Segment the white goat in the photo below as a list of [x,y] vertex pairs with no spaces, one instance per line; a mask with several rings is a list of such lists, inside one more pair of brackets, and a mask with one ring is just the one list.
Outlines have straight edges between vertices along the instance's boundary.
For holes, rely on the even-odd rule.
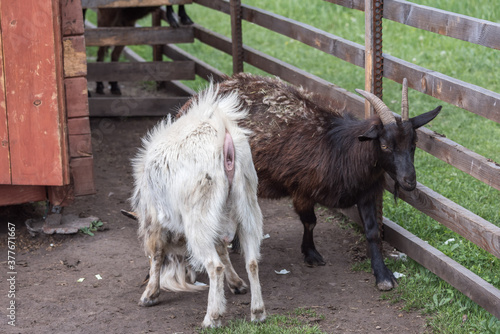
[[224,273],[232,293],[246,293],[247,285],[236,273],[231,264],[227,250],[227,246],[237,234],[245,257],[251,292],[251,321],[263,321],[266,316],[258,274],[258,262],[262,237],[262,216],[257,200],[257,177],[253,164],[247,136],[249,132],[238,127],[237,122],[247,115],[236,94],[218,95],[218,86],[212,86],[192,100],[185,114],[174,122],[169,119],[161,122],[143,139],[143,147],[133,161],[135,186],[131,202],[139,223],[139,235],[143,241],[146,254],[151,258],[150,279],[139,303],[142,307],[158,304],[159,288],[175,291],[198,291],[201,287],[191,284],[194,279],[194,271],[206,269],[210,280],[207,312],[202,325],[207,328],[221,325],[220,316],[225,312]]

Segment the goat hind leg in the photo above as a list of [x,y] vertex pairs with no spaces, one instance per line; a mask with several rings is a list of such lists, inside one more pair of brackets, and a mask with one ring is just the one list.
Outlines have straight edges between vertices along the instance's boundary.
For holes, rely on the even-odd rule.
[[165,251],[163,247],[158,247],[152,258],[151,263],[149,275],[149,279],[145,290],[141,297],[139,304],[140,306],[144,306],[146,307],[155,305],[159,302],[158,298],[160,293],[160,274],[161,268],[164,262],[165,256]]
[[221,317],[225,311],[225,305],[226,301],[224,295],[224,266],[218,257],[212,257],[212,260],[209,260],[205,266],[209,277],[209,292],[207,310],[202,326],[206,328],[209,327],[217,327],[221,326]]
[[294,205],[295,209],[299,216],[304,228],[303,237],[301,248],[302,252],[304,255],[304,260],[308,266],[312,267],[317,265],[322,266],[326,264],[321,254],[316,250],[313,237],[313,231],[315,227],[317,221],[316,216],[314,212],[314,202],[304,201],[298,200],[294,200]]
[[228,286],[233,294],[246,294],[248,290],[248,286],[239,276],[234,269],[231,262],[226,246],[223,245],[218,248],[218,252],[221,259],[225,267],[225,278],[226,276]]

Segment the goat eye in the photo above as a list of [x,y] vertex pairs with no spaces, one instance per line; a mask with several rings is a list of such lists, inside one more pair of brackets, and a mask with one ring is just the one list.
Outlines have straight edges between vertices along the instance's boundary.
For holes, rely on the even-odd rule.
[[388,146],[387,146],[383,144],[381,146],[382,150],[388,150]]

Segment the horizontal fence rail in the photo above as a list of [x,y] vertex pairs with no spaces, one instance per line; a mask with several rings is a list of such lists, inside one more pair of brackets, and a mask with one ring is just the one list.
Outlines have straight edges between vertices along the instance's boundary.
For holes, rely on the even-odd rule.
[[127,45],[139,45],[146,44],[151,45],[155,44],[186,43],[192,43],[194,40],[192,29],[184,27],[175,28],[167,27],[143,27],[139,28],[129,27],[114,27],[110,28],[103,28],[87,29],[85,32],[85,40],[86,46],[104,46]]
[[131,7],[159,6],[164,5],[170,5],[191,4],[193,0],[125,0],[82,0],[82,8],[108,8]]
[[[402,0],[384,0],[383,18],[417,28],[491,48],[500,50],[500,24],[487,21],[434,8],[417,4]],[[325,0],[325,1],[343,6],[349,8],[364,11],[364,0]]]

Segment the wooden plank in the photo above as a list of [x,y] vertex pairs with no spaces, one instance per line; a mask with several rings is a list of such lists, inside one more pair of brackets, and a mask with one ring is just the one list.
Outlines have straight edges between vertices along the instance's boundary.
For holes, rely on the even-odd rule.
[[63,36],[78,35],[82,35],[84,32],[84,21],[82,13],[81,0],[61,0],[61,18],[62,32]]
[[170,5],[191,4],[193,0],[82,0],[82,8],[105,8],[128,7],[155,6]]
[[88,116],[88,96],[87,79],[84,77],[77,77],[73,78],[67,78],[64,80],[65,88],[66,106],[67,114],[67,118],[82,117]]
[[91,134],[90,133],[86,134],[69,134],[69,151],[71,158],[80,157],[92,157],[92,151]]
[[114,97],[109,97],[89,98],[90,117],[116,117],[151,116],[158,116],[162,117],[171,114],[175,114],[177,111],[190,97],[146,97],[142,98],[134,97],[122,97],[118,98]]
[[178,47],[174,45],[166,45],[163,47],[163,51],[166,56],[174,60],[187,60],[195,62],[195,73],[203,78],[208,81],[213,80],[216,82],[219,82],[223,80],[224,73],[202,61],[191,55],[185,51]]
[[[418,183],[416,189],[410,192],[399,189],[399,197],[414,207],[472,242],[500,259],[500,228],[457,204],[422,184]],[[387,185],[386,187],[390,192],[394,187],[394,182],[391,178],[386,176]]]
[[193,43],[194,39],[192,29],[189,25],[185,27],[174,28],[168,27],[143,27],[139,28],[135,27],[112,27],[89,29],[85,30],[85,38],[86,46],[104,46],[127,45],[148,45],[172,43]]
[[63,38],[64,56],[64,77],[70,77],[85,76],[87,73],[87,63],[85,45],[85,40],[84,36],[72,36]]
[[71,174],[74,181],[74,196],[80,196],[94,194],[96,191],[94,182],[93,161],[93,157],[85,157],[81,158],[75,158],[71,160],[70,164],[71,170]]
[[155,62],[133,63],[118,62],[106,63],[89,63],[87,79],[90,81],[158,81],[181,80],[195,80],[194,63],[190,61],[176,61],[174,62]]
[[390,220],[384,218],[384,239],[392,245],[443,279],[456,288],[472,300],[496,317],[500,319],[500,291],[480,277],[445,255],[444,254]]
[[403,78],[407,77],[409,87],[426,94],[496,122],[500,124],[500,94],[483,88],[454,78],[413,64],[389,55],[384,54],[384,76],[398,83],[402,83]]
[[8,185],[0,185],[0,206],[13,205],[27,203],[27,202],[42,201],[47,198],[46,193],[46,186],[30,186]]
[[87,134],[91,134],[89,117],[80,117],[78,118],[74,118],[68,119],[67,123],[68,129],[68,134],[70,135]]
[[[7,122],[7,115],[5,95],[5,88],[4,65],[3,56],[2,37],[0,32],[0,184],[11,184],[10,158],[9,147],[9,140]],[[1,3],[0,5],[0,12],[1,10]]]
[[57,206],[55,205],[63,207],[67,206],[73,203],[75,198],[74,193],[74,185],[70,184],[65,186],[53,186],[47,187],[47,191],[48,199],[52,205]]
[[[62,185],[69,181],[65,169],[67,169],[65,153],[67,149],[62,116],[64,110],[60,102],[60,96],[63,92],[62,83],[62,55],[58,47],[60,43],[58,39],[58,14],[56,2],[31,0],[22,1],[10,0],[2,0],[1,22],[4,63],[10,65],[5,67],[6,106],[7,110],[11,159],[12,183],[20,185]],[[19,50],[28,50],[31,52],[19,52]]]
[[[410,26],[480,45],[495,49],[500,50],[500,24],[434,8],[413,3],[408,1],[400,0],[384,0],[384,18]],[[347,7],[363,11],[364,9],[364,0],[324,0],[326,1]]]
[[478,154],[427,128],[420,128],[418,131],[418,147],[449,164],[474,177],[484,183],[500,191],[500,164],[497,163]]

